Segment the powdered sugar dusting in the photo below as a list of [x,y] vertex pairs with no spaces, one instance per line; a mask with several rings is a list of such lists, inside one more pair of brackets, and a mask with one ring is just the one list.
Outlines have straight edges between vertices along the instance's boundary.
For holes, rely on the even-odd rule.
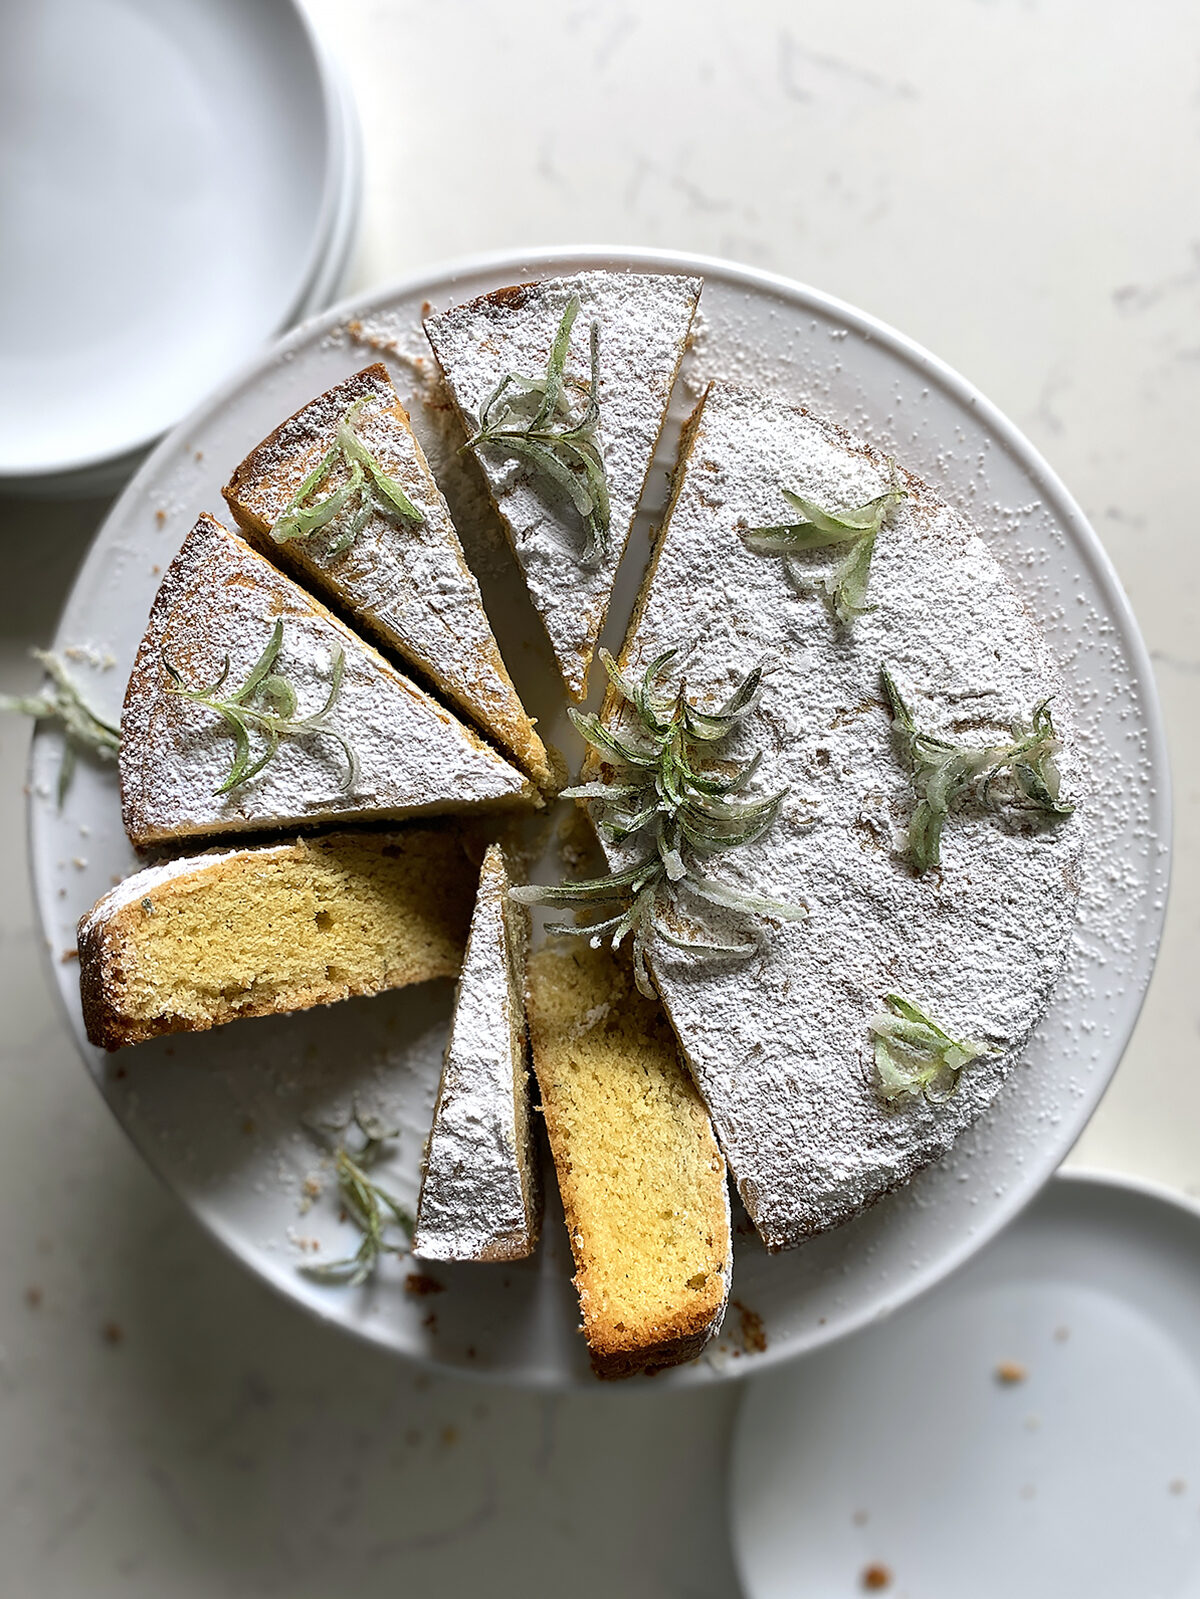
[[469,431],[478,429],[481,407],[507,371],[536,376],[544,370],[561,317],[571,295],[578,295],[582,306],[573,328],[566,372],[583,379],[589,374],[588,340],[591,321],[600,322],[600,417],[597,436],[606,467],[611,513],[612,554],[595,572],[577,564],[584,534],[572,509],[548,497],[520,463],[489,449],[476,452],[499,510],[508,527],[532,597],[546,627],[571,697],[583,698],[591,658],[662,424],[701,286],[700,279],[615,272],[591,272],[497,292],[428,319],[426,330]]
[[[888,661],[922,724],[985,742],[1061,686],[1045,644],[996,562],[967,522],[912,476],[897,474],[909,493],[877,541],[869,598],[878,608],[843,632],[819,599],[797,596],[778,559],[748,552],[736,529],[792,520],[781,484],[831,508],[861,504],[887,488],[890,470],[881,455],[801,411],[728,385],[716,385],[707,401],[643,607],[626,647],[625,665],[636,673],[663,649],[677,645],[690,694],[720,699],[763,658],[774,663],[760,706],[744,725],[741,748],[764,752],[756,789],[790,791],[780,819],[764,839],[711,862],[711,874],[746,890],[808,906],[809,920],[771,928],[750,960],[721,964],[656,948],[652,962],[665,1004],[709,1106],[747,1208],[770,1248],[787,1247],[850,1216],[941,1153],[990,1102],[1043,1009],[1066,959],[1074,923],[1084,825],[1078,815],[1045,830],[1016,831],[993,815],[955,814],[944,831],[942,869],[915,879],[896,848],[912,806],[908,778],[894,751],[879,684],[879,663]],[[1001,1052],[971,1066],[948,1104],[883,1107],[870,1087],[868,1020],[891,989],[909,996],[962,1036],[991,1039]],[[1080,795],[1086,779],[1060,693],[1053,709],[1068,743],[1062,761],[1066,793]]]
[[535,1247],[538,1229],[536,1178],[537,1169],[528,1100],[523,992],[525,918],[508,899],[509,879],[500,850],[493,844],[485,857],[430,1136],[427,1146],[413,1250],[424,1258],[446,1260],[491,1260],[521,1258]]
[[[126,828],[136,845],[176,836],[345,818],[389,819],[486,803],[534,799],[534,790],[517,771],[267,562],[208,516],[202,517],[163,578],[129,683],[122,720],[121,783]],[[189,685],[204,686],[217,676],[228,653],[230,688],[243,683],[280,618],[285,626],[276,669],[295,687],[300,718],[320,708],[328,695],[337,650],[344,652],[341,692],[327,720],[353,748],[358,769],[347,791],[347,755],[336,739],[322,733],[284,739],[262,773],[223,796],[216,793],[231,767],[233,740],[216,713],[171,691],[164,661],[169,659]]]
[[[449,510],[403,413],[385,367],[377,364],[350,377],[310,403],[275,432],[239,467],[225,493],[233,511],[269,554],[297,570],[362,622],[377,638],[426,675],[463,710],[523,761],[537,780],[550,779],[545,754],[504,667],[483,606],[477,582],[467,566]],[[333,444],[337,428],[350,407],[361,400],[354,430],[387,474],[398,482],[425,520],[400,527],[381,515],[372,516],[350,547],[340,552],[334,548],[343,531],[342,517],[307,538],[276,545],[268,533],[301,484]],[[333,492],[348,476],[344,463],[336,463],[321,492]]]

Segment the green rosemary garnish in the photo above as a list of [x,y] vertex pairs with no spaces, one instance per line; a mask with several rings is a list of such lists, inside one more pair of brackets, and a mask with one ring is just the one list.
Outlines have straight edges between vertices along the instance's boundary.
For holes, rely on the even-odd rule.
[[[231,770],[214,793],[222,795],[257,776],[274,756],[282,739],[324,734],[340,743],[348,764],[342,791],[352,788],[357,775],[357,759],[346,738],[324,721],[339,696],[344,672],[344,653],[339,647],[334,654],[330,690],[323,706],[307,717],[297,718],[297,694],[289,680],[273,671],[283,641],[283,622],[276,620],[269,642],[242,685],[223,697],[218,697],[231,669],[228,653],[214,682],[200,689],[186,687],[178,670],[164,658],[164,666],[172,681],[172,691],[218,713],[233,734],[235,745]],[[266,744],[260,756],[252,761],[251,732],[260,733]]]
[[856,508],[830,513],[795,491],[780,487],[785,498],[802,516],[794,523],[744,529],[741,535],[748,548],[762,554],[781,555],[787,576],[801,593],[811,592],[805,573],[792,559],[798,553],[849,546],[844,556],[825,577],[823,586],[828,601],[837,619],[845,625],[876,607],[864,604],[876,538],[890,510],[906,496],[904,491],[894,486],[880,496]]
[[[580,309],[579,295],[573,295],[565,308],[543,376],[531,379],[512,372],[503,378],[481,408],[479,430],[462,448],[490,447],[517,457],[566,494],[584,521],[588,540],[577,562],[586,569],[594,570],[611,556],[610,513],[605,465],[595,437],[599,418],[599,322],[593,321],[590,328],[590,383],[564,375],[572,326]],[[572,413],[570,390],[585,402],[577,415]]]
[[51,681],[38,695],[24,696],[0,695],[0,710],[58,722],[64,730],[65,738],[59,769],[57,788],[57,803],[61,806],[74,772],[78,750],[82,747],[105,761],[114,761],[118,756],[120,744],[120,728],[104,720],[88,707],[62,660],[51,652],[35,649],[31,653],[43,666]]
[[[881,677],[893,718],[893,725],[911,775],[911,783],[918,802],[908,829],[907,850],[917,874],[940,864],[940,842],[943,824],[952,805],[967,795],[996,810],[1005,806],[1038,811],[1051,818],[1071,815],[1075,806],[1060,799],[1060,777],[1054,758],[1061,745],[1055,731],[1047,698],[1035,705],[1029,723],[1018,720],[1011,723],[1012,742],[982,747],[961,744],[941,736],[919,730],[886,664],[882,666]],[[1008,779],[1004,793],[993,790],[997,781]]]
[[868,1026],[874,1038],[875,1090],[885,1100],[926,1098],[933,1103],[943,1103],[955,1093],[963,1069],[975,1059],[997,1052],[987,1043],[955,1039],[910,1001],[893,992],[885,997],[886,1010],[873,1017]]
[[[361,1113],[356,1107],[351,1120],[363,1138],[354,1150],[340,1141],[333,1155],[339,1196],[350,1219],[361,1229],[363,1236],[355,1254],[340,1260],[302,1265],[299,1269],[316,1281],[353,1287],[369,1281],[384,1253],[407,1254],[415,1223],[407,1208],[372,1180],[367,1173],[384,1152],[387,1142],[398,1136],[398,1129],[386,1127],[378,1118]],[[397,1226],[405,1236],[404,1244],[388,1238],[388,1231]]]
[[608,934],[614,950],[631,934],[636,983],[644,994],[653,992],[646,964],[648,943],[656,936],[673,947],[725,956],[749,956],[756,943],[725,944],[683,935],[665,920],[667,912],[678,912],[680,894],[743,914],[802,920],[806,910],[736,890],[703,874],[696,862],[758,839],[774,822],[785,793],[758,800],[743,796],[759,765],[759,755],[731,770],[728,761],[714,767],[702,765],[758,702],[762,669],[752,671],[717,712],[704,712],[688,702],[683,680],[673,695],[655,693],[655,683],[678,651],[671,649],[656,657],[637,684],[626,680],[606,650],[600,655],[619,696],[637,714],[631,734],[610,731],[594,713],[569,712],[576,728],[605,761],[623,770],[620,780],[589,782],[563,791],[563,797],[598,801],[598,828],[604,838],[616,844],[646,833],[653,840],[637,863],[598,879],[515,888],[510,893],[521,902],[566,906],[623,900],[627,905],[609,918],[588,924],[552,926],[547,932],[582,935],[596,945]]
[[[352,512],[343,531],[330,543],[328,553],[336,555],[351,547],[374,513],[398,524],[420,525],[425,519],[398,482],[387,474],[353,429],[367,395],[352,403],[337,427],[334,444],[302,484],[270,530],[272,538],[280,544],[293,539],[307,539],[346,512]],[[312,501],[338,464],[347,469],[344,483],[323,497]]]

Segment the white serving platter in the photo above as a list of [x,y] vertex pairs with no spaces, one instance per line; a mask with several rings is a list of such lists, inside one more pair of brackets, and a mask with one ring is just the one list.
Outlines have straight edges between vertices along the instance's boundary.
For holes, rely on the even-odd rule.
[[43,0],[12,11],[0,65],[0,132],[6,244],[0,278],[0,482],[8,491],[92,493],[126,476],[135,456],[255,351],[303,315],[327,305],[343,270],[358,201],[358,153],[353,108],[297,0]]
[[[708,376],[733,377],[802,401],[880,443],[974,518],[1044,628],[1072,695],[1094,775],[1094,839],[1070,965],[1022,1061],[988,1115],[944,1160],[854,1222],[787,1255],[767,1258],[743,1217],[739,1221],[733,1294],[765,1327],[765,1351],[742,1349],[740,1307],[707,1358],[654,1380],[675,1386],[735,1376],[817,1347],[891,1311],[959,1266],[1012,1219],[1055,1169],[1082,1129],[1117,1064],[1138,1012],[1158,945],[1166,892],[1170,822],[1166,757],[1149,664],[1130,611],[1099,543],[1061,484],[1012,426],[959,376],[894,331],[814,290],[746,268],[677,253],[600,249],[547,250],[472,259],[370,295],[303,325],[216,394],[160,444],[114,507],[82,569],[60,624],[56,647],[85,651],[78,668],[90,695],[114,717],[159,578],[200,510],[223,511],[219,488],[245,451],[302,402],[371,359],[386,359],[450,498],[516,683],[551,741],[574,751],[548,649],[504,546],[444,431],[446,410],[424,405],[430,365],[420,314],[520,279],[601,267],[700,273],[705,279],[700,326],[619,584],[606,638],[619,643],[647,553],[646,530],[660,516],[680,421]],[[299,1273],[312,1242],[343,1255],[354,1241],[328,1189],[310,1206],[303,1185],[322,1166],[306,1123],[343,1114],[357,1095],[402,1127],[386,1179],[413,1199],[452,994],[448,983],[144,1045],[106,1059],[83,1042],[73,950],[77,917],[135,862],[122,832],[113,773],[83,762],[61,812],[53,799],[59,735],[42,728],[33,752],[30,833],[35,891],[57,980],[88,1069],[142,1153],[210,1231],[254,1271],[312,1312],[423,1362],[508,1382],[553,1387],[589,1381],[561,1216],[551,1209],[538,1255],[520,1266],[436,1268],[443,1293],[405,1291],[412,1264],[390,1260],[372,1287],[351,1291],[318,1286]]]
[[886,1599],[1195,1599],[1200,1593],[1200,1208],[1176,1195],[1117,1178],[1073,1174],[1056,1179],[1009,1230],[952,1280],[893,1319],[748,1385],[735,1433],[730,1484],[731,1533],[746,1599],[858,1599],[874,1579]]

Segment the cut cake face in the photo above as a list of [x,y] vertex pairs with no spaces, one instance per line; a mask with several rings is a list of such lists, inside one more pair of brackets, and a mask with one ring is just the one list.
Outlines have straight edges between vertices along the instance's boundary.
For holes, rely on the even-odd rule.
[[[509,678],[449,512],[384,366],[378,363],[360,371],[309,403],[273,432],[239,466],[223,492],[237,523],[257,546],[340,609],[383,648],[393,652],[516,759],[536,782],[546,787],[553,780],[546,752]],[[371,463],[402,493],[398,503],[374,481]]]
[[509,877],[501,849],[492,844],[484,860],[430,1134],[425,1153],[413,1246],[416,1255],[435,1260],[505,1261],[525,1257],[536,1247],[540,1227],[541,1188],[532,1123],[526,1052],[524,981],[528,914],[508,898]]
[[721,1326],[730,1284],[732,1245],[726,1170],[708,1117],[658,1003],[635,991],[628,961],[582,944],[565,949],[549,946],[534,953],[529,966],[528,1009],[533,1058],[575,1264],[584,1332],[597,1375],[616,1378],[693,1359]]
[[[786,794],[776,820],[761,837],[696,865],[720,889],[808,908],[808,920],[782,921],[679,897],[682,919],[699,921],[709,942],[752,949],[738,958],[687,952],[656,936],[649,951],[654,979],[710,1113],[747,1209],[769,1249],[789,1247],[850,1217],[940,1155],[993,1099],[1042,1012],[1067,959],[1075,920],[1083,831],[1078,813],[1041,826],[1027,811],[953,810],[944,825],[940,867],[917,874],[904,853],[914,796],[880,680],[885,661],[924,726],[983,746],[1013,738],[1012,725],[1052,695],[1066,794],[1079,794],[1085,775],[1054,662],[1032,619],[976,530],[927,486],[838,428],[784,402],[715,384],[687,430],[675,495],[618,665],[635,681],[663,651],[677,649],[662,686],[667,694],[685,677],[691,702],[717,709],[754,668],[767,664],[761,695],[726,753],[738,762],[762,752],[748,798]],[[876,537],[865,613],[843,626],[819,592],[832,552],[817,548],[797,590],[778,554],[758,554],[741,535],[798,521],[784,489],[832,512],[863,506],[894,486],[905,491]],[[960,1039],[986,1042],[943,1104],[919,1095],[886,1102],[872,1083],[872,1024],[891,993],[901,994]],[[626,725],[630,711],[611,691],[602,714],[608,726]],[[605,844],[613,867],[628,865],[641,845]]]
[[[475,445],[475,452],[551,642],[568,694],[577,701],[586,695],[589,668],[608,605],[614,578],[647,478],[701,290],[701,280],[679,276],[596,271],[503,289],[429,318],[424,326],[470,438],[489,426],[501,435]],[[577,442],[505,444],[503,434],[536,422],[541,395],[517,383],[496,399],[497,388],[508,375],[541,381],[571,302],[579,302],[566,349],[561,406],[540,431],[562,434],[583,423]],[[570,496],[595,487],[579,449],[590,445],[602,460],[607,506],[600,552],[592,565],[586,557],[595,530]],[[598,416],[588,428],[593,326],[595,330]]]
[[237,1019],[298,1010],[457,974],[468,927],[474,873],[455,828],[419,826],[392,833],[353,832],[183,857],[143,869],[105,895],[80,923],[78,939],[83,1015],[91,1043],[111,1049],[167,1033],[206,1030]]
[[134,846],[255,829],[290,828],[337,820],[381,821],[507,804],[538,803],[537,791],[522,774],[249,546],[207,515],[201,517],[163,578],[127,688],[123,713],[120,770],[124,822]]

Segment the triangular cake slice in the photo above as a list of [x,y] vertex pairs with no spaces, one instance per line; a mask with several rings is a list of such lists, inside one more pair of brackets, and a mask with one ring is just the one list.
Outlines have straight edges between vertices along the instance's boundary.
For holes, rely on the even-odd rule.
[[[910,699],[918,726],[980,746],[1006,742],[1046,696],[1052,696],[1065,793],[1079,797],[1082,771],[1057,667],[1038,628],[976,529],[920,480],[841,429],[781,400],[715,383],[686,430],[673,498],[618,665],[634,681],[666,650],[677,650],[656,687],[668,700],[685,677],[690,702],[717,710],[756,667],[768,670],[728,752],[742,762],[762,752],[747,798],[785,795],[775,820],[759,838],[702,858],[683,856],[708,898],[675,891],[660,913],[730,954],[690,953],[653,934],[649,966],[710,1113],[747,1209],[769,1249],[789,1247],[852,1216],[936,1158],[987,1108],[1018,1058],[1064,967],[1074,931],[1083,831],[1079,813],[1043,825],[1027,810],[953,809],[942,834],[940,867],[918,873],[905,853],[915,794],[881,681],[885,662]],[[872,1027],[897,994],[958,1039],[984,1050],[962,1068],[952,1093],[886,1095],[875,1082]],[[893,489],[904,491],[876,533],[865,596],[851,625],[838,621],[824,580],[846,560],[846,544],[791,557],[758,552],[744,534],[809,522],[804,500],[827,517],[858,512]],[[809,911],[805,921],[713,904],[714,897],[759,896]],[[604,846],[614,867],[655,846],[642,838]],[[601,714],[607,726],[629,725],[630,709],[611,691]]]
[[431,1129],[425,1152],[413,1247],[419,1257],[441,1260],[505,1261],[526,1257],[536,1246],[540,1226],[541,1192],[531,1115],[526,1050],[524,978],[529,913],[509,899],[509,876],[500,847],[492,844],[485,855]]
[[345,832],[283,843],[187,856],[142,870],[106,894],[79,924],[81,999],[88,1038],[109,1050],[166,1033],[206,1030],[242,1018],[297,1010],[458,974],[469,921],[474,873],[456,828],[419,826],[391,833]]
[[546,753],[509,677],[448,510],[384,365],[378,363],[360,371],[309,403],[274,431],[239,465],[223,494],[239,526],[258,547],[359,624],[383,648],[394,652],[519,762],[544,787],[553,781]]
[[[510,373],[525,381],[543,378],[568,307],[578,301],[566,351],[561,404],[541,433],[585,425],[579,442],[593,445],[602,462],[608,512],[596,503],[585,518],[560,481],[564,469],[588,494],[587,468],[570,442],[548,446],[535,437],[511,446],[498,436],[474,450],[508,533],[534,603],[544,623],[570,697],[584,698],[592,656],[606,614],[615,575],[645,485],[701,290],[701,279],[665,274],[596,271],[502,289],[429,318],[424,326],[470,438],[486,426],[501,433],[535,422],[540,395],[513,383],[496,399],[497,388]],[[589,428],[587,410],[592,368],[591,330],[595,327],[598,416]],[[598,539],[604,550],[589,562],[587,550]],[[598,517],[607,525],[598,530],[587,522]],[[546,461],[547,448],[559,465]]]
[[720,1327],[730,1286],[732,1263],[730,1209],[725,1167],[709,1118],[658,1003],[636,992],[628,960],[583,944],[565,950],[548,945],[530,960],[528,990],[529,1024],[534,1064],[573,1253],[584,1332],[597,1375],[616,1378],[694,1359]]
[[380,821],[538,800],[537,792],[521,773],[276,568],[208,515],[202,515],[164,576],[130,677],[123,710],[120,764],[123,816],[131,841],[139,847],[176,839],[344,820]]

